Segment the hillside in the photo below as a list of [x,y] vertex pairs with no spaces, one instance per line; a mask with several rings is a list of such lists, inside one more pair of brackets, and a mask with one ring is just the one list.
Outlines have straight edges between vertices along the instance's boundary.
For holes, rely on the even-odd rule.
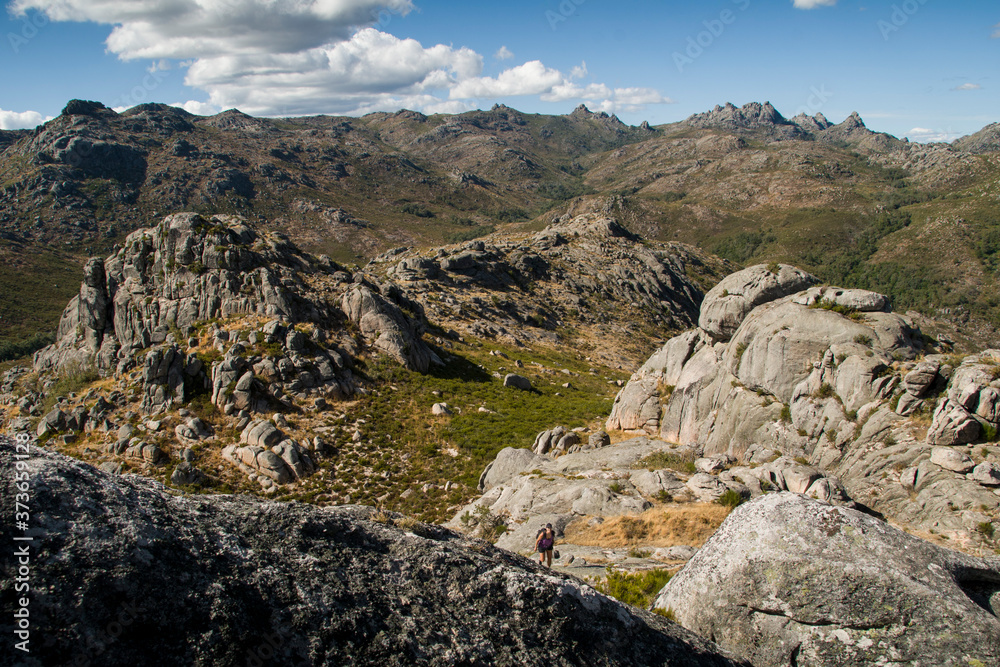
[[959,326],[970,343],[992,342],[1000,315],[1000,297],[995,286],[1000,234],[996,215],[998,156],[993,126],[951,145],[912,143],[869,130],[857,113],[834,125],[820,114],[786,119],[769,104],[727,105],[670,125],[633,127],[582,106],[564,117],[525,114],[503,106],[451,116],[402,111],[361,117],[253,118],[234,110],[203,118],[164,105],[146,104],[118,114],[98,104],[73,100],[60,116],[33,131],[0,132],[0,277],[4,285],[0,309],[0,358],[11,358],[44,342],[34,335],[53,330],[60,310],[75,289],[73,276],[89,255],[106,253],[128,233],[172,212],[235,213],[282,232],[306,250],[357,266],[395,247],[424,248],[481,237],[498,230],[537,231],[562,214],[609,213],[643,237],[694,244],[736,263],[788,261],[832,282],[848,283],[892,294],[898,305]]

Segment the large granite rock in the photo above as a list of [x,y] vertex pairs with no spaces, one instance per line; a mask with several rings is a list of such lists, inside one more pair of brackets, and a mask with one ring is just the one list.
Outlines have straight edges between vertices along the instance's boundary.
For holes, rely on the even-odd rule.
[[[992,492],[989,473],[961,477],[930,462],[933,446],[980,443],[958,467],[963,472],[998,456],[988,439],[1000,426],[1000,351],[988,350],[967,357],[955,368],[956,357],[935,353],[907,318],[887,311],[889,299],[877,293],[813,285],[793,294],[758,304],[743,319],[726,343],[700,328],[675,336],[650,358],[618,394],[607,423],[608,429],[641,429],[709,457],[724,455],[746,465],[765,463],[784,453],[779,470],[763,466],[742,476],[754,495],[760,487],[794,490],[832,502],[858,501],[917,530],[936,530],[965,547],[987,547],[988,540],[964,514],[969,507],[991,512],[1000,509],[1000,497]],[[795,478],[793,460],[814,469],[821,477],[785,480],[785,471]],[[932,405],[937,405],[929,429],[921,416]],[[737,281],[758,275],[759,267]],[[712,489],[691,489],[707,496]]]
[[[404,302],[412,314],[407,317],[398,305],[378,292],[369,285],[357,285],[342,297],[342,308],[350,320],[359,326],[363,335],[373,346],[392,357],[411,370],[426,372],[432,364],[442,364],[441,359],[421,340],[423,312],[419,305],[408,300]],[[394,292],[399,302],[405,299]]]
[[727,276],[708,292],[703,300],[697,325],[718,341],[728,341],[749,313],[757,306],[800,291],[816,283],[817,279],[804,271],[787,265],[780,265],[776,268],[765,265],[756,265]]
[[981,559],[934,546],[861,512],[817,502],[792,493],[771,494],[738,507],[681,571],[665,587],[655,602],[656,609],[671,610],[682,625],[712,639],[760,667],[784,667],[794,665],[1000,665],[1000,559]]
[[[378,665],[525,664],[526,659],[543,664],[646,665],[740,665],[713,645],[661,617],[607,599],[579,580],[547,570],[528,560],[434,526],[403,524],[399,515],[376,521],[372,509],[360,507],[319,508],[302,504],[263,503],[246,496],[171,496],[156,482],[132,476],[111,476],[80,462],[40,450],[24,463],[33,488],[31,534],[30,653],[17,654],[18,664],[31,667],[82,662],[110,665],[190,665],[251,664]],[[14,476],[5,474],[1,508],[13,517]],[[14,444],[0,440],[0,467],[14,470]],[[9,583],[17,566],[9,548],[3,562]],[[3,593],[14,609],[11,585]]]
[[210,220],[192,212],[168,216],[156,227],[135,231],[127,237],[122,248],[101,263],[97,260],[88,261],[80,294],[69,303],[60,320],[56,343],[36,353],[35,370],[67,367],[72,364],[95,366],[103,372],[111,372],[122,358],[164,340],[171,330],[182,329],[199,321],[248,314],[293,319],[331,317],[326,306],[301,297],[293,288],[295,271],[311,271],[309,261],[280,234],[262,237],[242,220],[231,216],[213,216]]

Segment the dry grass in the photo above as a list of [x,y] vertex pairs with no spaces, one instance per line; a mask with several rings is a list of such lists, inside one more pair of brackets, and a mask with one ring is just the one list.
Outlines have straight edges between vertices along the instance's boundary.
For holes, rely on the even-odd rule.
[[575,521],[565,529],[565,542],[584,546],[598,546],[611,548],[640,546],[653,547],[666,547],[676,545],[688,545],[699,547],[712,535],[730,512],[731,508],[712,503],[658,505],[638,516],[621,516],[608,519],[599,525],[592,527],[587,526],[588,517]]

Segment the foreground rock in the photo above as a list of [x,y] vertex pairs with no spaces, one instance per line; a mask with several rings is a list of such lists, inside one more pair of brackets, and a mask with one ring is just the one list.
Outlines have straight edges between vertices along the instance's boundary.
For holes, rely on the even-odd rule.
[[[246,497],[173,497],[154,482],[136,477],[113,477],[77,461],[38,449],[27,463],[33,491],[31,623],[39,639],[19,664],[33,666],[74,663],[82,657],[92,664],[212,665],[264,663],[330,665],[493,664],[696,665],[740,665],[724,656],[714,646],[658,616],[623,606],[572,578],[545,571],[529,561],[437,527],[399,521],[406,530],[373,519],[372,509],[357,507],[320,509],[298,504],[261,503]],[[5,439],[0,442],[0,466],[14,470],[14,445]],[[13,475],[5,475],[2,509],[13,514]],[[9,583],[15,568],[9,549],[3,565]],[[108,640],[108,627],[123,628]]]
[[659,595],[654,608],[672,610],[680,623],[762,667],[797,665],[991,665],[1000,663],[1000,559],[983,560],[934,546],[860,512],[816,502],[792,493],[770,494],[738,508]]

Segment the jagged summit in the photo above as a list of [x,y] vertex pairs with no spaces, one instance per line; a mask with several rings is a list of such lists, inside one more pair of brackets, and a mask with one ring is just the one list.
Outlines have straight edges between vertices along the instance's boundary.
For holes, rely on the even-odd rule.
[[977,154],[993,152],[1000,150],[1000,123],[993,123],[988,125],[978,132],[958,139],[952,142],[952,146],[959,150]]

